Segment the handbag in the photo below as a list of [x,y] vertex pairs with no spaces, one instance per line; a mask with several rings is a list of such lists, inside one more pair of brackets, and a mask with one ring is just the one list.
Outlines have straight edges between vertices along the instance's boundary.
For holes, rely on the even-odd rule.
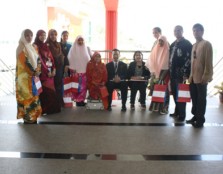
[[79,77],[77,73],[76,73],[70,77],[71,87],[70,91],[76,93],[78,93],[79,85]]
[[189,85],[187,84],[178,84],[177,97],[177,102],[190,102],[191,100]]
[[167,86],[168,85],[156,84],[155,83],[154,88],[152,95],[152,100],[153,102],[157,102],[164,103],[166,94]]
[[63,99],[64,103],[64,107],[67,108],[73,107],[73,103],[71,95],[68,94],[64,94]]
[[64,94],[67,94],[71,92],[71,86],[72,88],[71,83],[71,78],[69,77],[64,77],[63,81],[64,83]]

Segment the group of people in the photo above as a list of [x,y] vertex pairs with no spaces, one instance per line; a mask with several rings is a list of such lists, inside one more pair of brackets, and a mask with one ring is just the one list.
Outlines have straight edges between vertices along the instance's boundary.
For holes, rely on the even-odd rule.
[[[46,32],[42,30],[37,31],[35,40],[33,44],[31,43],[33,34],[31,30],[27,29],[22,32],[17,51],[16,80],[16,95],[18,106],[18,111],[17,118],[23,118],[25,123],[36,123],[38,117],[42,114],[50,114],[60,112],[64,104],[63,99],[63,79],[65,76],[74,77],[78,77],[78,92],[72,92],[72,99],[76,102],[76,106],[85,106],[85,101],[88,89],[90,99],[101,100],[106,110],[112,111],[112,99],[114,90],[119,89],[121,93],[121,100],[122,104],[121,111],[127,111],[126,105],[128,89],[131,91],[130,98],[130,109],[135,111],[135,103],[137,91],[140,91],[139,100],[142,110],[146,109],[146,94],[147,86],[149,89],[149,95],[153,95],[155,84],[170,84],[170,89],[166,87],[164,102],[150,102],[149,111],[158,112],[163,115],[168,113],[170,90],[175,102],[175,112],[169,115],[175,117],[180,121],[184,121],[186,116],[186,103],[178,102],[178,85],[188,80],[190,84],[190,90],[192,101],[192,109],[193,119],[185,121],[196,127],[202,127],[205,121],[205,117],[207,86],[208,82],[212,80],[213,70],[212,60],[213,58],[212,46],[209,42],[203,39],[204,27],[200,24],[193,25],[193,33],[197,43],[193,45],[183,37],[183,27],[178,25],[174,29],[174,34],[176,39],[170,46],[166,37],[162,35],[161,29],[158,27],[153,28],[153,34],[156,40],[151,50],[151,54],[145,63],[143,60],[143,55],[141,51],[134,51],[133,60],[129,65],[119,60],[120,52],[117,48],[112,50],[112,61],[106,64],[102,62],[100,53],[96,51],[92,54],[90,48],[86,46],[82,36],[78,36],[72,46],[67,42],[69,33],[65,30],[61,36],[61,41],[57,43],[57,30],[49,30],[47,40],[46,37]],[[35,77],[39,77],[42,84],[42,93],[38,94],[34,91],[35,81]],[[106,88],[109,95],[103,95],[101,88]]]

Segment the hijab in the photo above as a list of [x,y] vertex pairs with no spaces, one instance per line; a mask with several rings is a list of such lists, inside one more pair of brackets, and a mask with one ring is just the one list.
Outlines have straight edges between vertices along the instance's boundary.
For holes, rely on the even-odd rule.
[[161,47],[158,41],[152,50],[152,51],[148,60],[147,61],[146,65],[149,69],[151,73],[155,73],[155,77],[158,78],[160,78],[159,77],[161,70],[168,70],[169,68],[169,45],[165,36],[161,36],[157,39],[159,40],[163,40],[164,43]]
[[25,36],[26,32],[28,32],[32,33],[32,31],[28,29],[26,29],[22,32],[19,42],[19,44],[16,50],[16,56],[17,60],[19,58],[19,54],[22,52],[24,52],[33,68],[36,69],[37,67],[37,60],[39,56],[38,55],[35,49],[32,44],[27,42]]
[[78,39],[81,38],[84,40],[83,36],[79,35],[75,40],[75,41],[70,50],[68,54],[68,58],[70,65],[70,69],[75,70],[76,70],[77,73],[84,73],[86,72],[86,68],[87,64],[90,59],[90,52],[84,42],[82,43],[84,44],[80,45],[78,43]]

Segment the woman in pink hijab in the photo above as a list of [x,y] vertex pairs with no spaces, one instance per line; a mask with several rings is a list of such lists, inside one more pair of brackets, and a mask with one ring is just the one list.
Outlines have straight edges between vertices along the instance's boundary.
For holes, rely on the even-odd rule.
[[[167,41],[166,37],[161,35],[158,39],[158,41],[154,47],[153,48],[149,58],[147,61],[146,65],[149,69],[151,73],[150,86],[150,95],[152,95],[154,86],[154,84],[167,84],[169,80],[168,81],[169,75],[168,76],[169,66],[169,44]],[[169,97],[168,89],[167,88],[165,100],[165,103],[151,102],[149,110],[151,111],[160,112],[160,114],[166,114],[168,113]]]
[[87,64],[89,61],[91,57],[91,52],[90,48],[85,45],[84,39],[83,37],[79,35],[75,40],[75,41],[70,50],[68,54],[69,66],[71,76],[76,75],[74,74],[78,75],[79,83],[78,91],[77,93],[73,93],[73,100],[76,101],[76,106],[85,106],[86,103],[84,103],[86,96],[87,91],[86,80],[86,70]]

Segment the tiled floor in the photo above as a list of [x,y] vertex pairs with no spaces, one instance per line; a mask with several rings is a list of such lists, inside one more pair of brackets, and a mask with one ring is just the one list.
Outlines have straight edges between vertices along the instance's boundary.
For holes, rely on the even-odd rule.
[[[14,96],[0,97],[0,174],[71,174],[75,173],[82,174],[109,174],[113,173],[132,174],[140,173],[175,174],[199,174],[222,173],[223,169],[223,105],[218,103],[218,98],[208,98],[205,126],[200,129],[196,129],[181,122],[177,122],[168,115],[160,115],[147,111],[141,111],[139,107],[134,111],[128,110],[124,113],[120,111],[120,101],[113,101],[114,106],[112,112],[104,111],[92,111],[77,107],[63,109],[62,113],[51,115],[47,115],[40,118],[37,125],[26,125],[22,124],[22,120],[16,120],[16,104]],[[190,102],[187,106],[187,120],[191,117],[190,111],[191,106]],[[171,101],[170,112],[173,112],[173,101]],[[147,103],[150,103],[149,98]]]

